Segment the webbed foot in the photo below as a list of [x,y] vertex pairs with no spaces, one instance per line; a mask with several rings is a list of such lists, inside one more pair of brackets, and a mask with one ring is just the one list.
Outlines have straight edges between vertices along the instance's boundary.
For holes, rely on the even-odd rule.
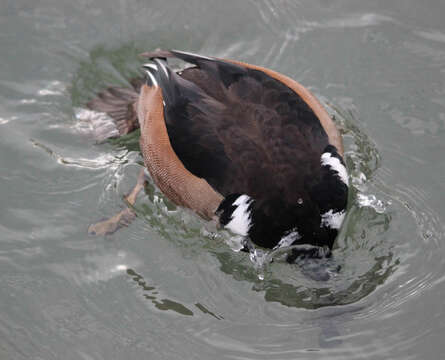
[[[113,233],[122,227],[128,226],[131,222],[136,216],[136,214],[132,208],[128,207],[108,219],[92,224],[88,228],[88,235],[108,235]],[[129,206],[133,206],[135,204],[138,193],[143,189],[145,182],[145,176],[144,169],[141,169],[138,178],[136,186],[133,189],[125,198],[126,201]]]

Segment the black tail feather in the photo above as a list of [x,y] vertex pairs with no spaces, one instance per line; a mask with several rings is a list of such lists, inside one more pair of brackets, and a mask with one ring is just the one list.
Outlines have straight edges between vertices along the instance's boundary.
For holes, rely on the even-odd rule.
[[188,52],[177,50],[158,50],[151,52],[146,52],[140,55],[152,59],[163,59],[175,57],[188,63],[193,64],[202,69],[208,70],[211,72],[217,72],[225,85],[229,86],[233,81],[246,74],[248,71],[245,67],[212,57],[208,57]]
[[247,74],[248,71],[245,67],[215,58],[208,57],[182,51],[176,50],[169,51],[175,56],[180,59],[195,65],[202,69],[207,70],[211,73],[214,72],[218,73],[220,78],[226,87],[227,87],[233,82],[237,80],[242,76]]
[[175,72],[171,70],[164,58],[156,58],[152,58],[152,63],[143,64],[143,68],[147,75],[147,85],[152,86],[161,86],[163,98],[167,107],[171,104],[177,104],[181,102],[181,98],[186,98],[189,100],[204,96],[201,89],[191,82],[183,78]]

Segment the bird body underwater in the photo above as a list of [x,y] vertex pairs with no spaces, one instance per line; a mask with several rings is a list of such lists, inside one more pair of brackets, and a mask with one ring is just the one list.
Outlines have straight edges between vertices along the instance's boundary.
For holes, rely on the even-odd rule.
[[[331,249],[346,214],[348,191],[348,176],[343,157],[342,138],[333,121],[319,101],[302,85],[279,73],[265,68],[236,61],[203,56],[176,50],[158,50],[141,54],[150,60],[143,67],[146,79],[133,82],[133,89],[110,87],[87,105],[90,109],[108,114],[114,124],[114,128],[97,126],[96,131],[99,138],[119,137],[140,127],[140,146],[145,165],[157,186],[175,204],[192,209],[203,218],[216,221],[223,227],[238,235],[250,239],[256,245],[267,248],[276,248],[304,244]],[[192,66],[176,72],[167,63],[168,58],[177,58]]]

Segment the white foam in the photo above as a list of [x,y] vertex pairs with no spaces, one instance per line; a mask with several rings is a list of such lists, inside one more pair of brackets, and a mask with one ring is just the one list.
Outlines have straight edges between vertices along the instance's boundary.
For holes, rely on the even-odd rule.
[[47,87],[43,89],[38,90],[37,94],[40,96],[58,96],[63,95],[63,94],[65,90],[65,86],[61,82],[56,80],[49,83]]
[[231,251],[237,252],[241,251],[244,248],[245,244],[245,239],[247,239],[243,236],[238,235],[236,236],[231,236],[229,239],[225,240],[226,244],[233,250]]
[[105,113],[86,109],[82,108],[75,108],[75,116],[78,122],[74,127],[79,131],[85,133],[93,133],[97,141],[101,142],[109,138],[119,136],[119,132],[113,119]]
[[343,210],[339,212],[334,212],[332,209],[327,212],[321,215],[321,222],[320,226],[323,226],[328,227],[332,229],[340,229],[341,226],[343,222],[346,212]]
[[33,99],[24,99],[20,100],[20,103],[23,104],[33,104],[37,102],[37,100],[32,98]]
[[275,249],[285,247],[292,245],[293,242],[301,238],[301,235],[295,230],[293,230],[283,237],[281,239],[275,248]]
[[376,198],[376,196],[372,194],[368,194],[368,195],[362,193],[358,193],[357,196],[357,201],[361,207],[370,207],[374,209],[377,213],[383,213],[386,211],[386,207],[383,201],[380,200]]

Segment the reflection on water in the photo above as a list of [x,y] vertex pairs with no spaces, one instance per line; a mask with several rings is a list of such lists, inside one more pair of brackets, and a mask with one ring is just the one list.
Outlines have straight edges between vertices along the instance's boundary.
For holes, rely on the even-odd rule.
[[[265,301],[277,302],[287,306],[310,309],[315,309],[326,306],[344,305],[358,302],[373,291],[380,285],[397,269],[398,261],[392,262],[392,253],[386,257],[375,258],[372,267],[364,274],[354,274],[354,278],[349,278],[350,274],[343,272],[334,258],[327,260],[307,260],[308,263],[292,265],[284,264],[288,269],[275,272],[271,269],[273,265],[268,268],[269,272],[263,281],[258,279],[255,272],[249,264],[241,263],[225,252],[214,254],[221,263],[221,270],[240,281],[246,280],[254,283],[252,290],[264,293]],[[314,272],[327,271],[323,268],[331,267],[329,279],[320,279],[319,274],[314,281],[314,275],[308,272]],[[292,283],[288,283],[285,279],[291,279]]]
[[[142,276],[132,269],[127,269],[126,272],[129,277],[143,290],[143,295],[145,299],[150,300],[155,307],[159,310],[166,311],[173,311],[179,314],[187,316],[192,316],[195,314],[184,305],[178,302],[165,298],[159,299],[159,293],[154,286],[149,286],[146,282]],[[224,319],[223,317],[216,314],[209,310],[202,304],[198,302],[194,306],[198,309],[204,314],[208,314],[218,320]]]
[[179,303],[172,300],[166,299],[162,299],[158,300],[157,297],[158,293],[155,287],[151,286],[148,286],[142,276],[138,274],[132,269],[127,269],[127,273],[132,279],[144,292],[143,296],[154,304],[157,309],[166,311],[170,310],[178,313],[182,315],[193,316],[193,312],[183,305]]

